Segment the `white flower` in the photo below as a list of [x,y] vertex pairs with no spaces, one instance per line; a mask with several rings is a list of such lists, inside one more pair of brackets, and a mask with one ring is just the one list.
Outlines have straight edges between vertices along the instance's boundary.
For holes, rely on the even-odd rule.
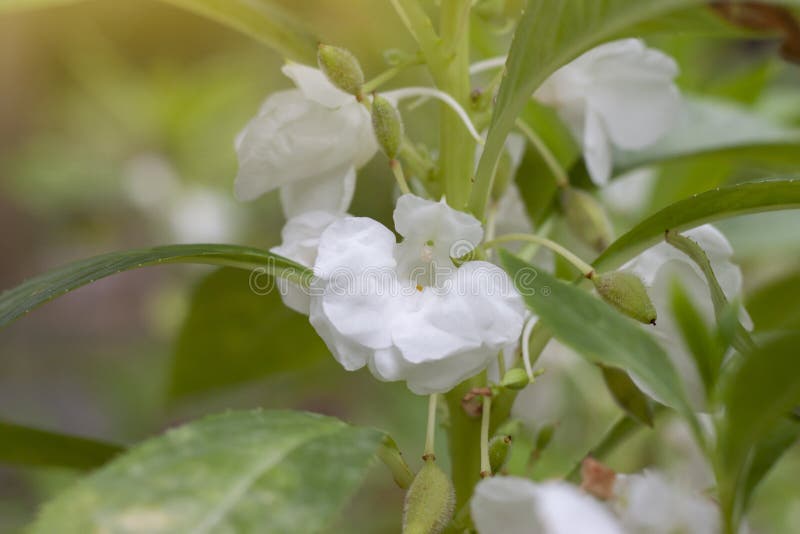
[[235,185],[236,197],[241,200],[250,200],[279,187],[284,211],[288,218],[306,211],[319,210],[344,213],[350,205],[355,187],[356,170],[368,162],[377,150],[369,113],[354,97],[334,87],[319,70],[297,64],[288,64],[283,67],[283,73],[292,79],[298,88],[274,93],[265,101],[256,117],[252,119],[237,139],[236,145],[239,161],[239,171]]
[[478,484],[470,504],[472,517],[479,534],[622,534],[624,531],[617,520],[605,505],[569,483],[556,481],[539,484],[518,477],[495,477],[485,479]]
[[612,144],[623,149],[641,149],[656,142],[672,125],[680,110],[680,94],[673,81],[678,73],[678,67],[672,58],[656,50],[648,49],[639,39],[625,39],[604,44],[592,49],[557,71],[535,92],[534,97],[543,103],[557,108],[559,114],[582,144],[587,168],[592,179],[598,186],[608,183],[612,168]]
[[671,534],[675,533],[716,534],[720,532],[720,519],[718,507],[708,498],[695,492],[689,488],[673,483],[660,474],[652,472],[646,472],[640,475],[618,475],[614,489],[613,504],[626,532],[648,534]]
[[[686,386],[692,404],[698,411],[705,408],[704,388],[701,377],[689,350],[684,344],[670,305],[672,288],[675,281],[682,284],[709,327],[715,324],[715,313],[706,279],[698,265],[682,252],[665,241],[644,252],[626,264],[620,269],[638,275],[648,287],[648,293],[657,311],[658,321],[654,328],[659,341],[666,350]],[[723,234],[711,225],[704,225],[682,234],[695,241],[707,254],[716,277],[729,302],[739,296],[742,290],[742,276],[740,268],[730,260],[734,250]],[[740,313],[740,320],[746,329],[752,329],[752,322],[743,307]],[[644,384],[638,384],[645,389]]]
[[[307,267],[313,267],[316,260],[320,237],[325,229],[335,221],[340,219],[343,215],[322,211],[309,211],[288,220],[281,231],[282,241],[281,245],[269,249],[275,253]],[[281,278],[276,278],[284,305],[300,313],[309,315],[310,297],[309,292],[293,283]]]
[[516,341],[522,328],[524,306],[508,275],[498,267],[484,261],[470,261],[456,268],[450,257],[462,257],[480,242],[483,232],[479,222],[470,215],[454,210],[442,202],[434,202],[404,194],[398,201],[394,214],[396,231],[405,238],[399,245],[390,230],[370,218],[345,217],[333,223],[322,233],[314,269],[317,278],[312,289],[310,321],[340,363],[350,371],[367,365],[376,378],[388,381],[404,380],[412,391],[421,394],[447,391],[463,380],[483,370],[504,347]]

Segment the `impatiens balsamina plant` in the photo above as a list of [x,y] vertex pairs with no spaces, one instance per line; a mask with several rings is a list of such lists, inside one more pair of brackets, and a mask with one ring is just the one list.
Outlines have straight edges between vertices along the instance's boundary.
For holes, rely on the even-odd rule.
[[[386,51],[390,64],[380,73],[362,68],[357,54],[331,43],[320,44],[280,1],[167,0],[245,31],[287,57],[282,70],[292,88],[271,93],[234,141],[239,171],[231,185],[238,201],[250,201],[276,189],[286,220],[281,243],[267,250],[231,245],[177,245],[114,253],[80,262],[28,281],[2,294],[0,316],[4,326],[45,301],[119,271],[166,263],[198,263],[245,269],[253,280],[273,279],[286,307],[305,316],[332,356],[347,372],[365,368],[380,382],[402,382],[412,394],[428,396],[426,440],[403,456],[388,433],[314,414],[288,411],[233,412],[195,421],[122,452],[85,440],[74,443],[97,470],[43,507],[31,531],[45,533],[124,532],[317,532],[328,528],[378,457],[405,496],[405,507],[396,511],[396,528],[408,533],[731,533],[747,531],[748,511],[760,482],[800,435],[800,335],[791,329],[758,336],[742,300],[743,280],[730,242],[711,222],[742,214],[800,207],[800,181],[789,178],[741,181],[682,199],[636,221],[612,223],[607,207],[612,196],[645,205],[635,187],[614,187],[618,176],[637,168],[658,169],[668,160],[753,146],[791,145],[799,169],[800,135],[787,128],[764,129],[762,120],[743,110],[734,114],[679,90],[680,62],[646,40],[653,34],[723,34],[728,39],[786,40],[781,51],[790,62],[796,0],[777,6],[756,2],[680,0],[390,0],[399,24],[410,34],[414,49]],[[557,361],[567,348],[589,362],[619,407],[618,420],[582,456],[543,474],[534,465],[559,437],[559,426],[536,423],[521,397],[554,391],[546,362]],[[687,429],[710,476],[705,486],[693,486],[663,471],[619,473],[602,463],[629,435],[669,413]],[[392,223],[388,226],[350,209],[362,170],[374,157],[386,162],[382,176],[395,190]],[[424,128],[413,128],[417,106],[439,106]],[[428,82],[404,87],[395,81],[410,72]],[[438,430],[447,436],[446,444],[434,441]]]

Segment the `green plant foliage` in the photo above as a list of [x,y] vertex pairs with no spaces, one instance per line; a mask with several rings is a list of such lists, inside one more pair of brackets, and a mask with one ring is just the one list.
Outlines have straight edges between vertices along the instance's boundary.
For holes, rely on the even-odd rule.
[[193,292],[188,316],[181,329],[175,350],[170,388],[171,396],[178,397],[194,394],[258,379],[276,373],[299,370],[330,356],[328,350],[309,324],[307,317],[289,309],[282,302],[277,288],[273,288],[265,294],[256,294],[250,286],[248,273],[233,269],[221,269],[204,278]]
[[374,429],[353,427],[333,418],[308,413],[284,411],[249,411],[213,416],[184,426],[142,443],[102,469],[70,488],[44,507],[31,533],[138,532],[162,533],[233,532],[261,532],[265,533],[318,532],[331,522],[361,483],[383,438],[383,433]]
[[46,274],[31,279],[0,295],[0,328],[5,326],[34,308],[79,287],[108,276],[132,269],[171,263],[188,263],[231,266],[249,270],[262,269],[264,274],[302,281],[307,281],[312,275],[309,269],[277,255],[258,249],[233,245],[200,245],[174,245],[105,254],[71,264]]
[[756,330],[783,329],[791,329],[800,330],[800,273],[792,272],[783,277],[768,283],[750,293],[746,302],[746,307],[754,323]]
[[633,419],[639,423],[645,425],[653,427],[653,408],[650,400],[636,385],[627,373],[620,369],[613,367],[600,365],[605,383],[616,403]]
[[75,468],[83,470],[99,467],[124,450],[121,446],[100,441],[43,430],[10,423],[0,422],[0,463],[19,465]]
[[592,263],[599,271],[613,269],[650,247],[658,243],[663,237],[665,230],[683,231],[708,222],[744,214],[795,208],[800,207],[800,179],[776,179],[741,184],[712,190],[675,203],[648,217],[614,242]]
[[694,416],[688,404],[681,382],[667,355],[646,331],[605,303],[576,286],[562,282],[542,270],[533,270],[530,265],[505,251],[501,251],[501,261],[528,305],[557,339],[594,363],[618,367],[635,375],[663,401],[684,414],[692,422]]

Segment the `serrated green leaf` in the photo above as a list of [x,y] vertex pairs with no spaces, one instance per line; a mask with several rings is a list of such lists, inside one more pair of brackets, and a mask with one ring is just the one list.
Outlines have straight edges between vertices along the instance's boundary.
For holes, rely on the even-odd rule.
[[333,418],[307,413],[283,411],[249,411],[213,416],[187,425],[145,442],[61,494],[43,508],[40,516],[31,529],[32,533],[82,534],[88,532],[146,532],[150,533],[257,532],[261,533],[318,532],[327,526],[359,486],[385,434],[375,429],[354,427]]
[[745,214],[779,210],[800,208],[800,179],[776,179],[742,184],[711,190],[675,203],[650,216],[611,244],[593,263],[599,272],[613,269],[662,240],[665,230],[683,231],[712,221]]
[[229,266],[286,278],[302,283],[307,283],[313,275],[310,270],[290,260],[263,250],[235,245],[194,244],[164,246],[147,249],[109,253],[74,263],[31,279],[0,295],[0,329],[36,307],[77,288],[108,276],[136,268],[173,263],[188,263]]
[[[292,16],[281,3],[274,0],[160,0],[206,17],[233,28],[262,42],[288,59],[309,63],[315,63],[317,41],[296,17]],[[0,0],[0,12],[14,10],[44,8],[70,3],[76,3],[83,0]]]
[[763,458],[755,465],[752,460],[757,456],[759,443],[768,437],[779,424],[800,401],[800,359],[798,351],[800,344],[800,332],[794,332],[771,340],[745,356],[723,382],[721,392],[726,417],[719,420],[718,437],[718,451],[720,499],[723,511],[735,521],[741,517],[746,496],[750,471],[754,467],[761,469]]
[[621,368],[634,375],[662,401],[679,411],[693,423],[694,417],[679,377],[667,355],[651,336],[630,319],[624,316],[600,300],[574,285],[563,283],[543,270],[536,269],[506,251],[500,251],[500,258],[502,263],[529,307],[557,339],[592,362]]
[[301,370],[314,363],[330,357],[330,353],[312,328],[307,317],[289,309],[283,304],[277,289],[256,293],[250,288],[248,272],[231,269],[221,269],[204,278],[194,290],[188,315],[179,333],[173,360],[173,368],[170,383],[170,396],[177,397],[207,392],[218,388],[255,380],[276,373]]
[[102,465],[124,450],[121,446],[96,440],[33,428],[10,423],[0,422],[0,463],[15,465],[55,467],[63,467],[75,469],[91,469]]

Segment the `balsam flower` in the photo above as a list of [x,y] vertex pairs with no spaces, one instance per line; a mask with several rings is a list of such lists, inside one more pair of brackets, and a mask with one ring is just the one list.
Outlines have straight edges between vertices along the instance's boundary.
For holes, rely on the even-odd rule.
[[338,361],[348,370],[356,370],[366,365],[377,378],[387,381],[403,380],[414,393],[425,394],[447,391],[460,382],[486,368],[504,347],[517,341],[522,327],[525,306],[508,275],[498,267],[484,261],[469,261],[456,268],[451,259],[461,257],[473,249],[484,237],[480,223],[472,216],[452,209],[443,202],[434,202],[404,194],[398,201],[394,216],[396,231],[405,238],[399,245],[390,229],[369,218],[346,217],[334,222],[322,234],[314,267],[316,279],[312,288],[310,321]]
[[[698,265],[682,252],[665,241],[644,252],[623,266],[620,270],[632,273],[640,277],[648,288],[649,295],[658,315],[658,322],[653,328],[657,339],[665,349],[685,385],[693,406],[699,410],[705,409],[705,389],[699,372],[689,350],[685,345],[670,306],[673,285],[676,281],[683,286],[709,327],[715,324],[715,313],[706,278]],[[682,234],[695,241],[706,253],[718,282],[728,300],[732,301],[741,295],[742,288],[742,275],[739,266],[732,262],[733,249],[724,235],[711,225],[703,225]],[[740,311],[740,320],[745,328],[752,329],[752,321],[743,307]],[[648,391],[644,383],[639,386]]]
[[240,168],[234,185],[238,200],[251,200],[279,187],[282,205],[287,218],[312,210],[344,213],[349,207],[355,187],[356,170],[368,162],[378,149],[372,130],[371,119],[366,109],[352,96],[334,87],[319,70],[299,64],[287,64],[282,68],[283,73],[293,80],[297,88],[273,93],[263,104],[258,114],[239,135],[236,144]]
[[[323,211],[309,211],[291,218],[286,223],[281,232],[282,240],[281,245],[271,248],[270,251],[308,267],[313,267],[316,260],[320,237],[325,229],[335,221],[340,219],[344,215]],[[287,307],[305,315],[309,315],[310,297],[308,290],[299,287],[294,283],[278,277],[276,281],[283,301]]]
[[680,94],[673,80],[678,75],[678,67],[673,59],[659,51],[647,48],[640,39],[625,39],[604,44],[592,49],[558,70],[535,92],[534,97],[541,102],[555,108],[582,145],[587,168],[592,179],[598,185],[607,184],[612,170],[612,145],[625,149],[641,149],[654,143],[669,130],[681,108]]

